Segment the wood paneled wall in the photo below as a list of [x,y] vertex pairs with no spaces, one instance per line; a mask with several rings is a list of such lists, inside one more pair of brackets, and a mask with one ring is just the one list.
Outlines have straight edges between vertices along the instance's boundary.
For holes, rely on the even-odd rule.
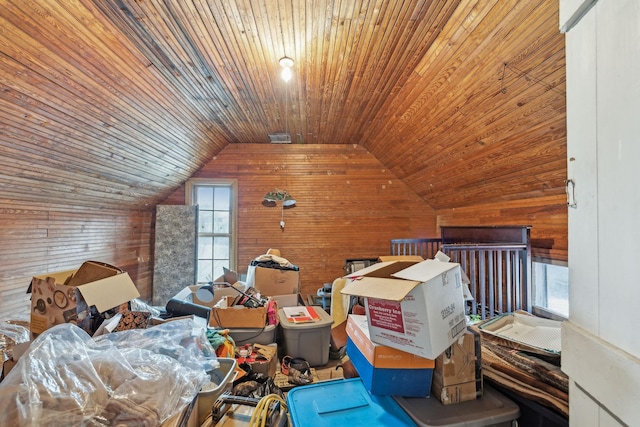
[[[345,258],[375,257],[388,252],[390,238],[437,237],[441,225],[482,225],[531,224],[534,254],[566,260],[567,240],[567,222],[566,199],[562,196],[552,196],[434,211],[363,148],[356,145],[297,145],[231,144],[195,174],[194,178],[233,178],[239,181],[239,270],[244,272],[251,260],[271,247],[279,248],[284,256],[300,267],[303,294],[315,293],[322,284],[342,275]],[[96,210],[59,204],[35,204],[0,199],[0,310],[4,318],[29,314],[29,297],[25,292],[32,276],[48,272],[77,268],[84,260],[93,259],[111,263],[128,271],[145,301],[151,300],[154,238],[154,211]],[[285,210],[285,231],[279,228],[281,209],[264,207],[261,203],[264,194],[275,187],[288,189],[297,199],[297,208]],[[171,195],[163,204],[184,204],[184,185]]]
[[[279,248],[284,256],[300,267],[303,293],[313,293],[325,282],[329,282],[343,274],[344,260],[348,258],[373,257],[388,253],[390,238],[439,237],[439,227],[447,225],[531,225],[534,254],[566,261],[567,245],[567,218],[566,197],[556,195],[435,211],[415,195],[362,147],[353,145],[289,145],[231,144],[194,176],[194,178],[233,178],[239,181],[239,271],[245,270],[251,260],[271,247]],[[263,195],[273,187],[286,188],[297,199],[297,207],[285,211],[285,231],[279,229],[280,208],[267,208],[261,205]],[[169,204],[184,204],[184,186],[162,203]]]
[[[280,249],[282,256],[300,267],[300,275],[303,293],[315,293],[323,284],[343,275],[345,258],[375,257],[389,253],[389,239],[400,237],[433,237],[437,235],[435,212],[364,149],[358,145],[242,144],[229,144],[221,153],[195,174],[193,178],[214,178],[237,179],[239,186],[238,230],[238,270],[244,271],[252,259],[272,248]],[[286,189],[297,199],[297,206],[284,212],[285,230],[280,230],[281,209],[264,207],[261,203],[264,194],[276,187]],[[184,186],[166,200],[162,204],[184,204]]]
[[438,230],[440,226],[482,225],[531,225],[532,252],[534,256],[558,260],[567,261],[568,237],[568,222],[566,196],[551,195],[543,197],[506,201],[499,203],[489,203],[470,207],[436,210]]
[[86,209],[62,204],[32,204],[11,200],[0,200],[0,319],[28,317],[30,308],[30,297],[26,292],[33,275],[78,268],[86,259],[106,262],[127,270],[144,299],[150,297],[152,273],[150,261],[153,238],[153,212]]

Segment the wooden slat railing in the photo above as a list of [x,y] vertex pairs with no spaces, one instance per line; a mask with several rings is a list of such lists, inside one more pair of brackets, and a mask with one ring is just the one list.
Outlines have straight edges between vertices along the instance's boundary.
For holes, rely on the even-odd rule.
[[468,310],[468,314],[477,315],[485,319],[504,313],[520,310],[531,312],[532,300],[530,281],[531,281],[531,267],[530,226],[508,226],[506,227],[458,227],[442,228],[443,238],[392,239],[390,243],[391,255],[419,255],[426,259],[433,258],[439,249],[451,258],[452,262],[459,263],[471,281],[469,288],[474,299]]
[[531,297],[526,274],[526,245],[487,244],[489,245],[443,245],[441,250],[450,257],[452,262],[459,263],[470,279],[469,287],[474,300],[470,307],[469,314],[480,315],[482,319],[490,318],[500,314],[517,310],[531,311]]
[[419,255],[426,259],[433,258],[440,248],[442,240],[439,238],[417,238],[415,239],[392,239],[390,242],[390,254],[395,255]]

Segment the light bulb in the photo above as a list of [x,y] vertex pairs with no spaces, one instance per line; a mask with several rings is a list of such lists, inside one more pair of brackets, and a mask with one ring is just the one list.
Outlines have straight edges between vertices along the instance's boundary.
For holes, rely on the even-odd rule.
[[292,76],[292,71],[290,67],[284,67],[281,72],[281,77],[285,82],[289,82],[291,80]]
[[280,57],[279,63],[283,68],[281,74],[281,78],[286,82],[288,82],[292,77],[292,71],[291,67],[292,67],[294,63],[293,59],[286,56],[281,58]]

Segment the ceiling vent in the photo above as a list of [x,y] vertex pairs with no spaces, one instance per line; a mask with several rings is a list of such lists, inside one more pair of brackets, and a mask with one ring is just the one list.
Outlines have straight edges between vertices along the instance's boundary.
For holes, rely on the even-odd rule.
[[280,143],[287,144],[292,143],[292,141],[290,133],[275,133],[271,134],[268,134],[271,143]]

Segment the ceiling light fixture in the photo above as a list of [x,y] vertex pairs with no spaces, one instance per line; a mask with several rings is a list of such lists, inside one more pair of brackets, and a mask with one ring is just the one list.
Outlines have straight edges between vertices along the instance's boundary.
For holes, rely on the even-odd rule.
[[292,67],[294,63],[293,59],[286,56],[280,58],[279,63],[282,68],[283,68],[281,72],[281,77],[285,82],[289,82],[291,79],[293,74],[292,69]]

